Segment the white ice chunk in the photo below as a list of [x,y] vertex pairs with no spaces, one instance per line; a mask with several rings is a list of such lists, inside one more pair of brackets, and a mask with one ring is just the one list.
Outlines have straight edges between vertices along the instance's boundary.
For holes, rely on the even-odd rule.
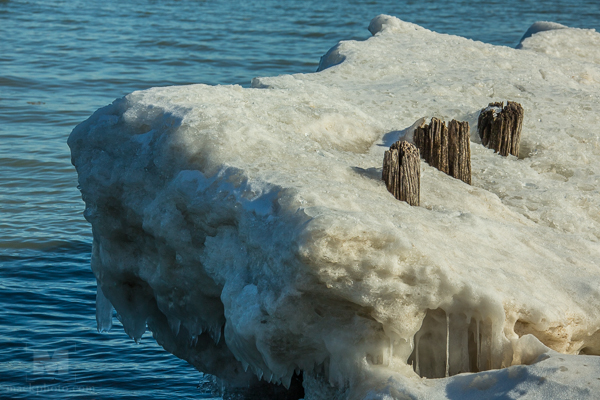
[[345,60],[345,56],[340,53],[340,48],[341,44],[338,44],[330,49],[325,55],[321,57],[317,71],[321,71],[341,63]]
[[[194,85],[137,91],[96,112],[72,132],[69,142],[95,240],[91,266],[109,301],[99,295],[99,327],[104,327],[111,302],[123,320],[126,332],[138,339],[148,326],[159,344],[202,370],[244,387],[272,382],[288,385],[294,371],[302,371],[307,398],[488,398],[500,393],[507,398],[593,397],[600,391],[599,368],[600,338],[600,113],[599,33],[587,29],[540,30],[522,41],[522,51],[436,33],[389,16],[379,16],[370,23],[374,36],[363,42],[344,41],[324,59],[322,72],[255,79],[252,87]],[[391,197],[380,177],[384,150],[398,138],[410,139],[415,126],[430,118],[467,120],[471,123],[472,187],[421,163],[421,207],[412,207]],[[511,100],[523,104],[525,115],[519,156],[503,157],[482,146],[476,132],[477,114],[490,103]]]
[[537,33],[542,32],[553,30],[569,28],[566,26],[558,23],[545,21],[538,21],[531,25],[522,37],[519,42],[516,48],[521,50],[524,40]]
[[[593,29],[581,29],[569,28],[559,24],[547,22],[538,22],[533,24],[521,40],[516,48],[535,52],[558,58],[569,59],[574,61],[600,64],[600,35]],[[597,80],[598,78],[591,69],[582,81],[584,83],[591,80]],[[540,72],[544,76],[551,73],[551,70],[541,69]]]

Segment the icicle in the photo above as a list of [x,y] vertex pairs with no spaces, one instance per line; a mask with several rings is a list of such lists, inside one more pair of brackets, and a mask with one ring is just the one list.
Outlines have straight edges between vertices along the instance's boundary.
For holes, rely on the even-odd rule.
[[249,368],[249,364],[246,362],[242,360],[241,363],[243,367],[245,372],[247,372],[248,368]]
[[215,344],[218,344],[220,340],[222,331],[222,327],[220,326],[215,326],[210,329],[209,333]]
[[168,320],[170,327],[171,330],[175,336],[177,336],[179,332],[181,324],[181,322],[178,318],[174,317],[172,317],[168,319]]
[[262,369],[258,368],[257,369],[257,376],[259,380],[261,380],[263,376],[263,372]]
[[392,362],[393,352],[393,348],[394,346],[392,337],[390,335],[389,342],[389,352],[388,359],[386,363],[386,366],[389,366]]
[[197,343],[198,339],[198,336],[196,335],[192,335],[190,342],[190,347],[195,347]]
[[476,354],[477,370],[481,372],[480,363],[481,346],[480,339],[480,321],[476,319]]
[[493,364],[494,358],[494,332],[493,319],[490,324],[489,345],[489,356],[488,365],[486,369],[493,369],[494,367],[494,362]]
[[287,374],[286,376],[281,378],[281,383],[288,391],[289,389],[291,384],[291,380],[293,375],[293,370],[292,372]]
[[415,338],[415,372],[420,376],[421,376],[420,372],[419,359],[419,343],[420,335],[418,332]]
[[446,336],[446,367],[445,376],[448,377],[449,375],[449,341],[450,333],[449,335],[450,322],[449,315],[447,312],[446,317],[446,329],[447,327]]
[[98,332],[107,332],[111,330],[112,324],[112,313],[113,307],[111,303],[104,295],[101,288],[100,284],[97,284],[96,307],[96,314],[97,328]]

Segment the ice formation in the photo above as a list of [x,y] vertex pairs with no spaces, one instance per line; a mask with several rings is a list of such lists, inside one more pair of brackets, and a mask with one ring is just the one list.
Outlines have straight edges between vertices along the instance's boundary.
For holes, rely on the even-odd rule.
[[558,23],[545,21],[539,21],[531,25],[522,37],[517,47],[519,49],[523,49],[523,43],[526,39],[539,32],[569,28],[566,26]]
[[[288,386],[295,376],[302,375],[306,399],[513,398],[591,397],[600,390],[600,347],[600,114],[600,58],[599,33],[573,28],[539,31],[524,39],[519,50],[437,33],[383,14],[371,22],[373,37],[363,42],[343,41],[322,58],[319,73],[253,79],[253,88],[198,85],[158,88],[133,93],[100,110],[76,128],[68,139],[94,237],[92,267],[98,281],[98,329],[109,329],[112,303],[129,335],[138,340],[148,327],[165,349],[233,385],[256,387],[259,381]],[[416,121],[429,116],[469,121],[472,128],[472,187],[421,163],[421,207],[411,207],[394,199],[381,180],[383,153],[399,136],[409,137]],[[520,156],[504,158],[481,146],[475,129],[478,112],[492,101],[518,101],[525,109]]]

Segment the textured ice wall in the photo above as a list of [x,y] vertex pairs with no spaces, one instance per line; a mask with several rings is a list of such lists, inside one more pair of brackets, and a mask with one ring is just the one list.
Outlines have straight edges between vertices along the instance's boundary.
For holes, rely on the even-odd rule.
[[[598,135],[600,94],[599,46],[575,51],[599,40],[594,31],[566,29],[536,33],[523,41],[522,51],[439,34],[384,15],[371,22],[372,39],[362,42],[342,42],[322,60],[319,73],[254,79],[252,88],[198,85],[152,89],[133,93],[98,111],[74,130],[69,142],[94,236],[92,267],[99,283],[98,327],[109,328],[110,304],[115,306],[129,335],[139,340],[147,326],[165,348],[199,368],[238,385],[257,385],[257,379],[288,385],[295,371],[303,371],[306,398],[401,398],[400,392],[443,399],[458,382],[478,390],[498,390],[499,374],[421,381],[417,376],[437,377],[532,363],[549,348],[565,354],[600,354],[600,139]],[[503,158],[482,147],[475,131],[472,135],[473,186],[468,186],[422,163],[421,207],[411,207],[392,198],[380,179],[383,151],[422,116],[467,120],[475,127],[478,111],[492,101],[516,100],[526,108],[520,157]],[[560,378],[547,380],[547,394],[564,386]],[[542,370],[557,375],[556,368],[517,370],[530,377]],[[579,377],[572,393],[585,394],[586,383]],[[587,378],[597,372],[599,363],[588,362],[595,370],[578,371]],[[531,384],[517,393],[545,393]]]

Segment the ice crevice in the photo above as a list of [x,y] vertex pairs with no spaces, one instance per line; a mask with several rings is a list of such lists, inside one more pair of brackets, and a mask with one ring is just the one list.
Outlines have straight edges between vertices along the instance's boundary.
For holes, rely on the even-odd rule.
[[[97,280],[97,329],[110,330],[113,306],[129,336],[138,341],[148,329],[166,350],[226,382],[227,388],[281,399],[292,393],[307,399],[465,398],[503,393],[509,398],[551,398],[558,393],[585,398],[598,389],[600,342],[600,144],[597,134],[600,117],[589,104],[600,104],[600,35],[589,30],[539,26],[514,49],[439,34],[390,16],[378,16],[369,25],[374,37],[362,42],[343,41],[322,58],[318,73],[255,78],[251,87],[198,85],[158,88],[134,92],[101,109],[74,129],[68,141],[93,235],[92,268]],[[421,163],[421,208],[394,200],[379,177],[383,153],[393,139],[409,138],[412,127],[424,117],[477,120],[477,112],[493,101],[518,101],[526,109],[521,142],[528,156],[503,158],[482,146],[472,131],[472,187]]]

